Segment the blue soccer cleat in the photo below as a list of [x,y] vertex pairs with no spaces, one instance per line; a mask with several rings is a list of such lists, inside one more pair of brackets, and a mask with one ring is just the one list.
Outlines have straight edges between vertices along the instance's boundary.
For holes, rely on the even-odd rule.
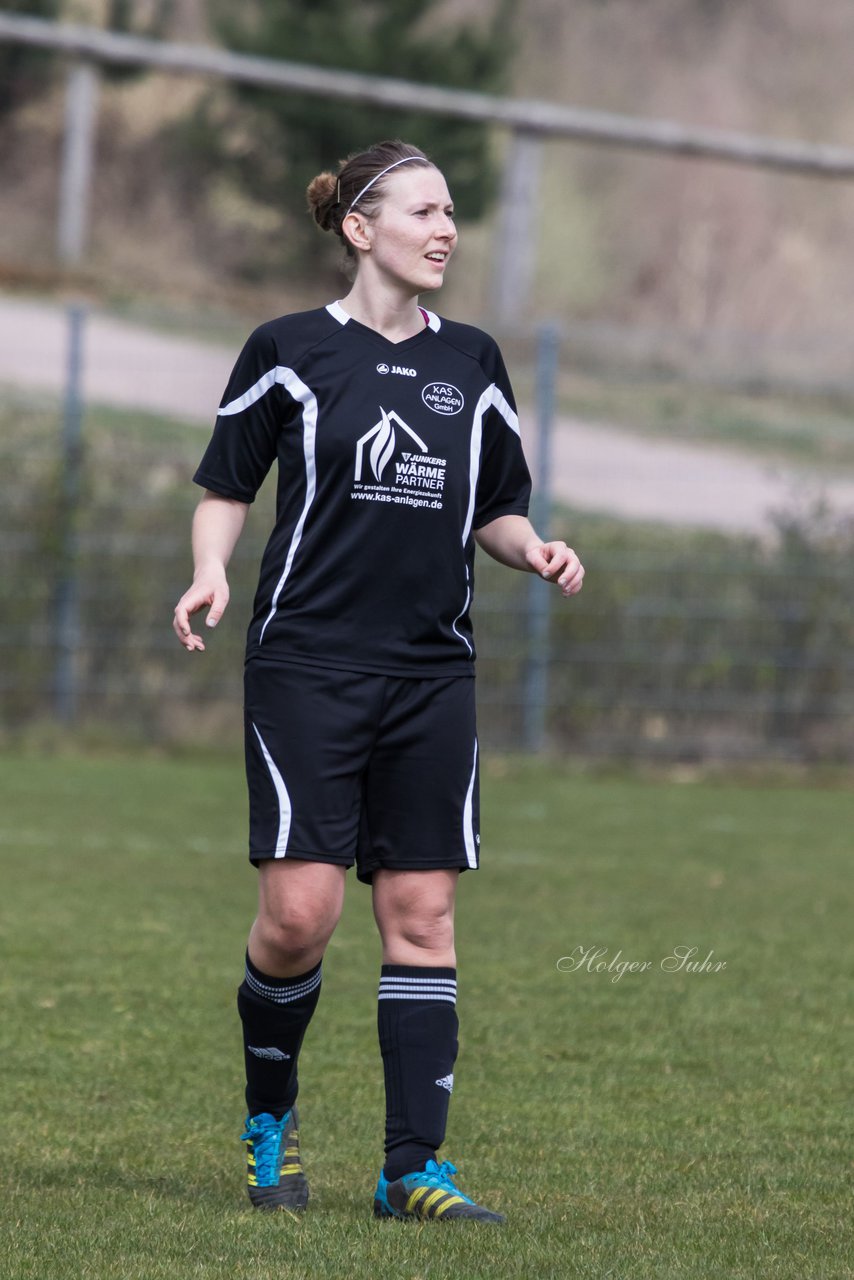
[[452,1163],[446,1161],[439,1165],[431,1159],[423,1172],[415,1172],[389,1183],[384,1174],[380,1174],[374,1198],[373,1210],[375,1217],[445,1221],[461,1219],[491,1223],[504,1223],[504,1217],[478,1205],[456,1187],[450,1177],[458,1171]]
[[271,1113],[263,1113],[247,1118],[245,1131],[241,1137],[247,1144],[248,1195],[253,1205],[260,1209],[281,1209],[300,1212],[306,1209],[309,1193],[308,1185],[300,1158],[299,1144],[298,1115],[295,1106],[278,1121]]

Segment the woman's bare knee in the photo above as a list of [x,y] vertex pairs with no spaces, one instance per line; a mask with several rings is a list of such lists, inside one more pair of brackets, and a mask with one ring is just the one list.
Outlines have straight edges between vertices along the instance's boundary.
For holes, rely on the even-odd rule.
[[426,951],[440,951],[453,946],[454,935],[453,918],[449,911],[442,909],[427,910],[400,918],[395,923],[394,933],[409,946]]
[[319,949],[324,950],[334,927],[329,925],[328,921],[311,917],[299,918],[290,913],[282,917],[259,914],[252,931],[253,942],[259,944],[267,951],[274,952],[284,962],[289,965]]
[[374,875],[374,911],[383,942],[383,958],[386,963],[433,965],[454,965],[454,897],[458,873],[454,871],[444,872],[397,872],[381,871]]
[[259,911],[250,933],[249,950],[254,964],[272,976],[291,976],[313,967],[322,956],[339,919],[343,901],[344,869],[333,865],[293,861],[285,868],[285,864],[263,864],[259,870]]

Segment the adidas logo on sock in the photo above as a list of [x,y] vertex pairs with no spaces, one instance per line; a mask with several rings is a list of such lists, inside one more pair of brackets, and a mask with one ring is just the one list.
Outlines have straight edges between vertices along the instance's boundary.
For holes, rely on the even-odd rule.
[[247,1045],[248,1051],[260,1058],[276,1061],[282,1061],[289,1060],[291,1055],[282,1051],[275,1047],[271,1047],[263,1048]]
[[454,1077],[453,1073],[436,1080],[435,1084],[445,1089],[450,1093],[453,1091]]

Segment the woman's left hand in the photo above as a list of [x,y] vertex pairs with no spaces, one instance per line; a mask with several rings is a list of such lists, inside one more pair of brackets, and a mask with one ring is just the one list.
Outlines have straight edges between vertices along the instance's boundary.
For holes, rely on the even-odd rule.
[[533,547],[527,550],[526,559],[531,570],[558,586],[565,597],[574,595],[581,591],[585,571],[574,550],[561,541],[550,541]]

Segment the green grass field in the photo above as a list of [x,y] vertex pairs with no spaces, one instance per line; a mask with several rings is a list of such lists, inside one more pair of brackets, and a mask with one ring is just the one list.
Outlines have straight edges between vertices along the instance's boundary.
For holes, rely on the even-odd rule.
[[[23,1280],[157,1280],[314,1277],[451,1279],[573,1277],[620,1280],[809,1279],[854,1276],[850,1206],[850,868],[854,795],[841,789],[583,776],[539,761],[491,761],[484,769],[484,870],[462,878],[458,912],[461,1048],[445,1155],[459,1165],[461,1187],[509,1216],[504,1229],[375,1222],[368,1213],[381,1153],[382,1090],[374,1021],[379,958],[367,890],[351,881],[344,919],[326,957],[324,993],[302,1055],[302,1141],[313,1197],[305,1219],[252,1214],[243,1187],[241,1052],[234,1000],[254,897],[254,874],[243,858],[245,806],[239,762],[194,759],[27,757],[0,758],[3,1111],[0,1276]],[[650,962],[643,972],[568,971],[565,958],[591,946],[608,949],[604,960]],[[667,972],[660,963],[682,945],[727,966],[712,972]]]

